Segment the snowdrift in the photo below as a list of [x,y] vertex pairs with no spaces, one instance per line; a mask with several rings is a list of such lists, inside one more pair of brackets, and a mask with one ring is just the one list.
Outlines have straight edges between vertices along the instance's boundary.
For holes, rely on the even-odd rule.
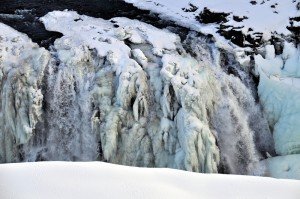
[[280,199],[299,199],[300,195],[300,182],[292,180],[281,180],[269,178],[230,175],[208,174],[202,174],[169,169],[151,169],[122,166],[98,162],[83,163],[53,162],[41,162],[35,163],[4,164],[0,166],[0,198],[3,199],[71,199],[94,198],[141,198],[145,199],[150,198],[190,198],[215,199],[226,198],[235,199],[239,198],[248,199],[261,199],[265,198]]

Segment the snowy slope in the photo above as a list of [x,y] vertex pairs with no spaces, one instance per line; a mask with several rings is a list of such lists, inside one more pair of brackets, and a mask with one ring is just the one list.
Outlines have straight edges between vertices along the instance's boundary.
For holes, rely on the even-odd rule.
[[257,174],[261,175],[270,176],[277,178],[290,179],[300,179],[300,156],[299,154],[295,154],[293,155],[278,156],[271,158],[269,158],[260,162],[257,166],[258,169]]
[[[229,21],[223,25],[232,25],[235,27],[242,27],[242,32],[252,34],[256,32],[260,32],[264,34],[263,36],[266,40],[270,38],[272,32],[276,32],[279,34],[290,34],[289,29],[285,28],[291,24],[289,18],[299,15],[299,10],[296,9],[296,5],[300,2],[296,0],[288,0],[284,1],[276,0],[268,0],[270,1],[261,0],[253,1],[257,4],[252,4],[250,0],[216,0],[210,1],[188,0],[184,1],[162,0],[125,0],[126,2],[131,3],[137,7],[143,9],[150,10],[154,12],[159,13],[165,18],[175,21],[181,25],[187,26],[197,30],[215,35],[217,25],[208,25],[200,24],[195,18],[206,7],[214,12],[220,12],[231,13],[228,17]],[[246,16],[247,18],[240,22],[234,20],[233,16],[243,17]],[[250,27],[252,30],[248,31]]]
[[278,199],[298,199],[300,196],[300,182],[291,180],[281,180],[269,178],[242,176],[201,174],[168,169],[150,169],[129,167],[97,162],[83,163],[49,162],[40,162],[38,163],[8,164],[0,165],[0,199],[7,199],[68,199],[99,198],[141,198],[145,199],[150,198],[189,198],[216,199],[225,198],[236,199],[240,198],[247,199],[263,199],[267,198]]

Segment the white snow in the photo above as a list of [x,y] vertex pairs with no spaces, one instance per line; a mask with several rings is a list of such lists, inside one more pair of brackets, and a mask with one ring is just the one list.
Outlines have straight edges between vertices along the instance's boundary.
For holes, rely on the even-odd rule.
[[[257,0],[257,5],[252,5],[249,0],[214,0],[210,1],[188,0],[182,0],[178,1],[170,0],[124,0],[129,3],[130,3],[139,8],[152,11],[161,14],[162,17],[170,19],[181,25],[191,27],[191,28],[204,33],[209,33],[215,35],[216,30],[214,25],[203,25],[196,21],[195,17],[206,7],[212,11],[231,13],[229,20],[225,25],[232,25],[235,27],[242,27],[243,32],[247,33],[250,27],[254,30],[249,32],[251,34],[255,32],[262,32],[266,41],[270,38],[271,33],[276,32],[279,34],[291,34],[285,26],[289,26],[289,17],[296,17],[300,12],[296,8],[296,6],[299,1],[288,0],[284,1],[276,0]],[[186,12],[182,9],[191,7],[189,3],[199,8],[193,12]],[[245,19],[241,22],[237,22],[233,20],[233,15],[241,17],[245,16],[249,19]],[[275,8],[270,7],[275,4]]]
[[226,198],[235,199],[263,199],[267,198],[278,199],[298,199],[300,195],[300,181],[290,180],[283,180],[261,177],[209,174],[203,174],[167,169],[150,169],[129,167],[97,162],[84,163],[58,162],[39,162],[35,163],[5,164],[0,165],[0,198],[3,199],[73,199],[96,198],[125,198],[136,199],[141,198],[145,199],[150,198],[187,198],[191,199],[195,198],[212,199]]
[[267,176],[271,176],[276,178],[291,179],[295,179],[300,180],[300,154],[295,154],[297,155],[276,156],[276,157],[269,158],[260,162],[257,168],[259,173],[256,174]]

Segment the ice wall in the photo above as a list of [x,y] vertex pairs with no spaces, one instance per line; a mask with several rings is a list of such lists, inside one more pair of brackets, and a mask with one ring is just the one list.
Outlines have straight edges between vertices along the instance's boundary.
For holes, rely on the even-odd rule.
[[[267,152],[272,153],[273,144],[267,122],[255,101],[252,93],[239,78],[228,74],[220,61],[218,50],[204,39],[196,42],[196,36],[190,35],[194,40],[183,45],[178,36],[165,30],[160,30],[139,21],[122,18],[115,18],[109,21],[79,15],[75,12],[63,11],[56,11],[48,14],[41,19],[48,30],[60,32],[65,36],[56,40],[50,52],[36,47],[38,53],[34,53],[27,62],[19,55],[15,61],[22,66],[26,63],[33,65],[26,75],[31,81],[19,89],[24,89],[31,85],[39,95],[39,102],[26,98],[22,98],[25,110],[21,118],[33,118],[29,126],[35,131],[20,142],[13,141],[27,132],[23,129],[17,131],[13,129],[8,132],[12,139],[5,139],[5,143],[0,145],[3,150],[12,153],[12,149],[16,148],[18,154],[11,155],[14,159],[1,159],[2,162],[12,161],[63,160],[101,160],[126,165],[156,167],[168,167],[200,172],[219,172],[246,174],[251,171],[251,165],[263,157]],[[9,115],[17,109],[11,108],[5,112],[1,108],[1,123],[5,122],[8,116],[12,122],[18,124],[19,120]],[[11,80],[7,74],[2,75],[1,92],[8,92],[4,86],[14,79],[18,81],[22,81],[23,75],[16,76]],[[7,68],[6,58],[2,59],[1,68]],[[1,130],[0,136],[5,136],[6,126],[1,124],[5,130]],[[28,40],[26,45],[34,45]]]
[[19,33],[4,24],[0,24],[1,33],[0,34],[0,104],[0,162],[9,162],[18,161],[20,156],[18,150],[19,146],[28,142],[32,136],[36,133],[36,124],[41,119],[42,111],[42,104],[43,96],[41,90],[42,82],[44,75],[44,70],[49,61],[50,54],[45,49],[41,48],[36,44],[32,43],[30,39],[25,35]]
[[300,64],[299,49],[297,48],[291,43],[285,42],[284,49],[282,55],[275,56],[274,46],[270,45],[266,46],[266,51],[265,56],[259,55],[255,56],[256,69],[260,76],[260,81],[258,89],[258,92],[270,125],[273,129],[273,133],[275,142],[275,147],[276,151],[279,155],[300,154],[300,125],[299,121],[300,117],[300,70],[299,68]]

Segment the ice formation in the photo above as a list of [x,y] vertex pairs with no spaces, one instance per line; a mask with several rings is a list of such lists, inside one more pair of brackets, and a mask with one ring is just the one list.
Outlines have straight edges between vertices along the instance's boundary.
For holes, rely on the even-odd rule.
[[[65,36],[56,40],[49,52],[35,45],[24,35],[5,27],[9,32],[0,32],[1,40],[1,95],[5,97],[1,106],[1,129],[0,136],[5,137],[5,143],[1,143],[1,162],[52,160],[101,160],[125,165],[155,167],[167,167],[207,173],[222,172],[242,174],[250,173],[252,165],[268,153],[273,153],[272,137],[267,122],[255,101],[252,93],[243,79],[227,74],[220,60],[220,53],[215,46],[204,39],[197,39],[190,33],[189,41],[181,42],[179,36],[166,30],[160,30],[141,22],[124,18],[115,18],[108,21],[85,16],[69,11],[54,11],[41,18],[48,30],[60,32]],[[237,66],[236,70],[245,75]],[[11,57],[17,52],[19,56]],[[15,37],[19,39],[14,44]],[[4,104],[11,102],[15,104]]]
[[255,175],[266,176],[271,176],[276,178],[291,179],[295,179],[300,180],[300,155],[298,154],[294,154],[292,155],[277,156],[275,157],[269,158],[259,162],[256,166],[255,165],[254,171],[258,173],[254,173]]
[[260,81],[258,89],[259,95],[269,122],[270,126],[274,128],[273,131],[276,152],[281,155],[298,154],[300,153],[300,125],[298,121],[300,120],[300,68],[299,70],[300,63],[299,50],[293,44],[285,42],[284,49],[282,55],[275,56],[274,46],[270,45],[266,47],[265,57],[258,55],[255,57],[256,69],[260,76]]
[[42,82],[44,75],[44,69],[48,64],[50,56],[50,53],[44,49],[40,48],[37,44],[32,43],[27,36],[19,33],[4,24],[0,24],[1,33],[0,38],[0,100],[1,104],[0,111],[0,162],[6,162],[17,161],[18,148],[20,145],[28,142],[35,132],[37,123],[41,119],[42,111],[42,105],[43,97],[41,89]]

